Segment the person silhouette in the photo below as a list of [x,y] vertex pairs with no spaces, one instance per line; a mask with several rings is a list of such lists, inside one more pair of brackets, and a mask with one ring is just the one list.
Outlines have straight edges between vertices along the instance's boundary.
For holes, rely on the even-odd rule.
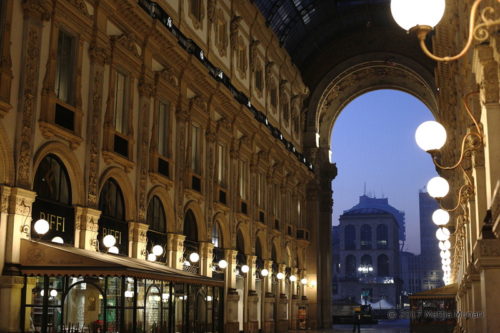
[[359,308],[355,308],[354,314],[353,317],[353,332],[356,332],[356,328],[357,328],[357,332],[360,333],[361,314],[361,312]]

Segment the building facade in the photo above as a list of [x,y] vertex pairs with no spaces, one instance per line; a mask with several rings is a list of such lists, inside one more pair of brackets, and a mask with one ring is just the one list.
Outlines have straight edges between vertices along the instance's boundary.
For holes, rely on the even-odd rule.
[[348,299],[361,304],[376,303],[383,300],[396,308],[400,303],[401,281],[399,238],[401,234],[399,221],[392,213],[395,209],[388,204],[388,199],[380,199],[372,198],[362,195],[359,204],[348,210],[343,212],[339,219],[340,237],[340,249],[339,253],[340,271],[338,275],[338,299]]
[[[298,71],[254,5],[247,1],[125,1],[7,0],[0,3],[0,55],[0,182],[1,186],[0,251],[0,332],[49,332],[81,327],[97,330],[133,332],[156,329],[187,332],[286,331],[309,318],[307,325],[316,326],[316,273],[307,271],[305,258],[310,236],[306,220],[306,186],[314,177],[311,165],[302,153],[303,114],[301,105],[308,91]],[[35,224],[41,219],[48,221],[48,231]]]

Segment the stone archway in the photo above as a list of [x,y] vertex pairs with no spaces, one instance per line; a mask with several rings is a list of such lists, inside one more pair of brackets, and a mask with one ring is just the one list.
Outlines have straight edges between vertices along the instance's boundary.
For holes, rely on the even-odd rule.
[[307,109],[304,143],[306,153],[314,165],[316,177],[308,186],[308,200],[307,204],[310,210],[314,211],[316,223],[311,224],[311,243],[316,244],[316,248],[308,248],[306,258],[308,265],[308,275],[318,281],[317,288],[311,296],[317,298],[315,303],[311,306],[311,310],[317,312],[318,316],[322,322],[317,324],[327,328],[331,323],[331,283],[332,279],[331,256],[331,231],[333,202],[332,197],[331,182],[337,175],[336,165],[330,162],[329,158],[331,133],[335,122],[339,115],[347,104],[357,97],[370,91],[382,89],[391,89],[398,90],[411,94],[420,100],[429,108],[436,118],[440,119],[437,107],[437,91],[435,87],[433,74],[425,67],[409,58],[395,54],[383,53],[366,53],[349,59],[338,64],[323,77],[312,91],[308,104]]

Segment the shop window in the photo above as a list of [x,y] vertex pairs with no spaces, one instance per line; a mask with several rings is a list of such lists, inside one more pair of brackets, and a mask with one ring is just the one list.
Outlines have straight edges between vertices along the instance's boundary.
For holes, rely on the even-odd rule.
[[163,249],[161,255],[157,255],[157,261],[161,262],[165,262],[167,257],[166,255],[167,251],[166,245],[167,241],[166,226],[166,219],[164,209],[161,200],[157,196],[153,196],[149,203],[148,207],[147,216],[146,220],[149,227],[147,234],[148,242],[147,246],[147,250],[150,254],[158,250],[153,251],[154,246],[159,246]]
[[114,236],[116,240],[116,246],[119,253],[127,255],[128,253],[128,224],[125,219],[125,208],[123,194],[117,182],[113,178],[109,178],[105,183],[101,191],[99,199],[99,208],[101,211],[101,216],[99,220],[99,228],[98,235],[99,247],[101,251],[107,251],[110,250],[103,245],[103,237],[109,234]]
[[43,219],[49,222],[49,232],[42,236],[37,234],[33,231],[34,238],[40,237],[44,240],[50,241],[57,237],[63,240],[65,244],[74,244],[74,209],[71,205],[71,190],[69,178],[66,169],[61,161],[55,155],[49,154],[40,163],[36,171],[33,190],[38,194],[32,208],[32,216],[33,224],[39,219]]

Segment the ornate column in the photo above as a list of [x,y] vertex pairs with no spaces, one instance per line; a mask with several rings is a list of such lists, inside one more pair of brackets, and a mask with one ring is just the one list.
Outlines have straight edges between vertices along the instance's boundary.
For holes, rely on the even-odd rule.
[[75,247],[87,250],[96,251],[98,250],[97,238],[98,232],[98,221],[101,215],[101,211],[95,209],[84,207],[75,207]]
[[184,245],[185,235],[179,234],[168,233],[167,238],[167,242],[168,260],[169,266],[176,269],[182,270],[183,266],[183,261],[182,261],[184,249]]
[[1,186],[1,222],[5,233],[5,256],[2,261],[3,270],[0,279],[0,312],[3,318],[0,322],[0,332],[19,332],[21,300],[21,290],[24,285],[24,277],[20,276],[19,270],[17,266],[20,262],[21,240],[30,238],[31,222],[31,209],[36,195],[34,192],[19,188],[12,188],[5,186]]
[[213,255],[213,251],[214,245],[210,242],[200,242],[199,246],[200,256],[200,274],[208,277],[212,277],[212,269]]
[[479,271],[481,291],[481,309],[486,315],[482,319],[482,332],[491,333],[497,332],[500,325],[500,289],[496,287],[500,279],[500,243],[498,239],[481,239],[476,242],[474,250],[474,262],[475,268]]
[[[472,305],[472,311],[479,313],[483,312],[482,306],[481,301],[482,303],[481,296],[481,282],[479,273],[475,269],[472,265],[473,269],[470,274],[471,285]],[[472,323],[472,327],[471,332],[483,332],[483,325],[482,327],[483,320],[480,315],[476,318],[473,318]],[[484,317],[484,312],[483,315]]]
[[226,271],[225,285],[226,289],[225,316],[225,327],[224,331],[231,333],[239,333],[238,308],[239,296],[236,287],[236,267],[237,265],[236,256],[238,252],[235,250],[229,249],[225,251],[225,257],[228,264]]
[[129,256],[133,258],[143,259],[147,259],[147,253],[146,249],[147,245],[147,233],[149,225],[143,223],[135,222],[128,222],[129,234]]
[[293,268],[291,272],[291,274],[295,276],[298,279],[294,282],[290,280],[290,290],[291,288],[290,297],[289,318],[290,324],[290,328],[293,330],[297,329],[297,319],[298,305],[300,301],[299,295],[298,292],[298,286],[300,283],[300,279],[299,271],[297,268]]
[[249,267],[249,271],[246,275],[246,279],[248,294],[246,310],[247,308],[247,321],[245,324],[245,332],[258,332],[258,317],[257,315],[259,310],[258,307],[258,296],[256,292],[255,279],[256,281],[256,261],[257,257],[253,255],[247,255],[247,264]]
[[264,268],[269,271],[269,275],[266,277],[264,277],[263,286],[263,314],[262,312],[263,332],[265,333],[274,333],[275,329],[274,314],[274,307],[275,297],[272,293],[272,264],[273,264],[271,260],[264,260]]
[[[276,299],[277,303],[277,312],[276,316],[277,320],[277,332],[288,332],[288,297],[285,292],[286,290],[285,286],[286,282],[286,278],[282,278],[284,279],[278,280],[279,287],[278,288],[278,294]],[[286,269],[286,264],[279,264],[278,271],[284,274]]]

